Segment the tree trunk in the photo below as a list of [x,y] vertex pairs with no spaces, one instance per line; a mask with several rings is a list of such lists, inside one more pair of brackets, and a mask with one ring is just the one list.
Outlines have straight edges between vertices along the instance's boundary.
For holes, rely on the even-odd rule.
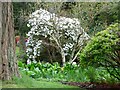
[[[2,3],[0,2],[0,76],[2,73],[2,54],[1,56],[2,52],[1,51],[2,51],[1,44],[2,39],[1,41],[2,38],[2,12],[1,14],[2,10]],[[1,81],[1,76],[0,79]]]
[[59,40],[53,35],[54,36],[50,35],[56,43],[58,47],[57,49],[58,49],[61,55],[62,59],[62,66],[64,66],[66,61],[65,54],[65,53],[59,42]]
[[15,40],[14,31],[13,20],[12,13],[13,15],[12,10],[12,4],[9,2],[5,2],[7,3],[0,2],[0,10],[2,10],[2,12],[0,12],[1,15],[0,16],[1,16],[0,19],[2,18],[2,21],[0,21],[0,46],[1,51],[0,54],[0,69],[1,67],[0,75],[0,79],[3,80],[9,80],[13,77],[11,76],[19,76],[18,68],[15,52]]
[[66,61],[65,55],[64,51],[62,47],[60,47],[60,51],[62,59],[62,66],[64,66]]

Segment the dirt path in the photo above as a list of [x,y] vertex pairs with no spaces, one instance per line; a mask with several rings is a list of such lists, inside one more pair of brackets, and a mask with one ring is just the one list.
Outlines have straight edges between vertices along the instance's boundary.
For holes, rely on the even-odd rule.
[[97,83],[88,83],[90,82],[86,83],[74,82],[60,82],[63,84],[72,85],[73,86],[77,86],[81,88],[84,88],[88,90],[102,90],[104,89],[107,90],[105,89],[109,90],[107,89],[114,90],[120,90],[120,83],[118,84],[114,84],[100,83],[101,84]]

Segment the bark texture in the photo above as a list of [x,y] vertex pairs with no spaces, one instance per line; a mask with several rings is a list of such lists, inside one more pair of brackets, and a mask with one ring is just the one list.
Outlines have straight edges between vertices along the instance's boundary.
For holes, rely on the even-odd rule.
[[[2,3],[0,1],[0,74],[2,74],[2,55],[1,57],[2,51],[1,45],[2,37],[2,12],[1,14],[2,10]],[[0,78],[1,80],[1,76]]]
[[0,74],[0,79],[3,80],[9,80],[13,77],[11,76],[19,76],[18,68],[15,52],[15,43],[14,28],[13,19],[12,14],[13,16],[12,9],[12,4],[9,2],[5,2],[7,3],[0,2],[0,11],[1,9],[0,15],[1,13],[0,17],[1,15],[0,20],[0,69],[1,67]]

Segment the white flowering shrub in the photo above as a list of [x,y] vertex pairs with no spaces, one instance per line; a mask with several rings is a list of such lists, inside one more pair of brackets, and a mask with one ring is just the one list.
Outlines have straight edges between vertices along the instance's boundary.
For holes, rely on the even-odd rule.
[[85,32],[84,31],[82,27],[81,28],[80,23],[78,19],[74,18],[73,19],[64,17],[58,16],[56,14],[48,12],[48,11],[41,9],[38,10],[34,12],[30,15],[29,23],[26,25],[31,28],[27,35],[28,36],[27,49],[27,55],[29,58],[29,60],[35,60],[39,59],[40,55],[43,45],[48,45],[54,47],[58,50],[61,55],[63,63],[66,62],[65,58],[66,56],[70,56],[71,60],[76,56],[77,56],[78,52],[80,51],[80,47],[84,44],[84,41],[89,39],[89,35]]

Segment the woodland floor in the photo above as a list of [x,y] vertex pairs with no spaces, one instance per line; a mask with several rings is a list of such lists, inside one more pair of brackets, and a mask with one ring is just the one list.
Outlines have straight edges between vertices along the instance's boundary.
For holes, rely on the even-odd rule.
[[89,90],[104,90],[102,89],[107,90],[105,89],[109,90],[107,89],[114,90],[120,90],[120,83],[118,84],[114,84],[100,83],[88,83],[74,82],[60,82],[63,84],[75,86],[79,86],[77,87],[83,88]]

